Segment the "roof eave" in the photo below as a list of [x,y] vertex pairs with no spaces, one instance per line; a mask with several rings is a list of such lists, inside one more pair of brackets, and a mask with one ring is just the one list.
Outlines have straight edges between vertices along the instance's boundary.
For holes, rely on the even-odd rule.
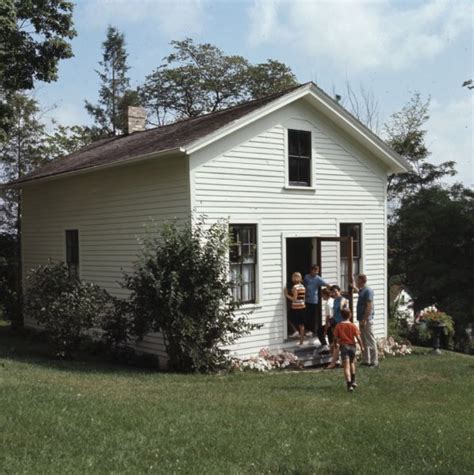
[[410,171],[410,166],[406,160],[395,152],[371,131],[313,83],[309,83],[305,85],[234,121],[212,133],[185,146],[186,153],[192,154],[237,130],[303,97],[310,97],[323,108],[323,113],[336,123],[351,136],[357,140],[383,162],[388,168],[390,173],[398,173]]
[[344,130],[350,135],[360,139],[363,144],[367,148],[385,163],[389,168],[391,173],[401,173],[410,171],[411,167],[409,163],[392,149],[388,145],[366,126],[353,116],[345,109],[316,85],[311,84],[311,97],[321,103],[332,116],[332,119]]
[[117,162],[113,162],[101,165],[86,167],[79,169],[66,172],[61,172],[36,178],[26,179],[23,181],[0,184],[0,190],[7,189],[20,189],[26,186],[37,184],[84,174],[91,172],[106,170],[106,169],[138,163],[155,158],[179,155],[185,155],[187,151],[182,147],[178,147],[170,149],[157,152],[153,152]]

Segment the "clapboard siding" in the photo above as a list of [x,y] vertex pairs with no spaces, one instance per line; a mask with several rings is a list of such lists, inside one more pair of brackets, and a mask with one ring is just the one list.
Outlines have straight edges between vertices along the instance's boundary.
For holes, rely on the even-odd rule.
[[[209,147],[191,156],[190,165],[191,201],[193,209],[208,216],[211,220],[225,218],[233,222],[255,222],[259,228],[259,300],[250,318],[264,326],[233,345],[230,349],[242,355],[256,354],[261,347],[276,349],[281,346],[286,332],[286,304],[282,293],[285,271],[283,267],[284,255],[283,243],[285,236],[337,236],[340,222],[361,222],[363,231],[363,252],[362,265],[375,292],[376,322],[375,326],[377,335],[385,335],[385,265],[385,195],[386,173],[374,159],[366,154],[317,114],[298,102],[266,117],[264,123],[257,123],[227,139],[227,143]],[[295,190],[285,188],[286,170],[286,128],[312,130],[315,190]],[[334,243],[324,243],[322,249],[324,268],[323,276],[329,281],[336,282],[339,278],[339,246]]]
[[[189,216],[191,211],[206,214],[211,221],[224,218],[234,222],[255,222],[258,226],[258,272],[259,302],[244,311],[252,310],[251,320],[264,326],[238,342],[230,348],[242,356],[256,354],[261,347],[280,348],[286,334],[286,304],[282,291],[286,277],[284,244],[286,237],[338,236],[340,222],[360,222],[363,230],[362,268],[368,275],[376,296],[376,333],[385,335],[386,255],[386,168],[301,99],[266,116],[192,154],[189,158],[178,157],[153,160],[25,187],[23,191],[23,274],[50,259],[65,260],[65,229],[78,229],[80,245],[80,273],[83,280],[95,282],[119,297],[127,294],[117,285],[124,271],[130,271],[140,247],[137,238],[145,233],[145,225],[153,219],[158,225],[165,220]],[[289,189],[285,186],[286,174],[286,128],[311,130],[313,140],[314,190]],[[339,244],[325,242],[322,247],[323,275],[330,283],[339,281]],[[139,349],[165,356],[163,342],[160,334],[149,334],[139,343]]]
[[[65,261],[65,229],[79,229],[80,263],[80,273],[82,280],[95,282],[115,295],[122,296],[126,294],[118,285],[124,271],[130,271],[140,249],[138,238],[146,233],[145,224],[149,224],[152,233],[154,222],[158,224],[164,220],[190,216],[189,178],[187,159],[177,157],[164,159],[159,158],[131,166],[125,166],[112,169],[25,187],[23,191],[23,269],[25,277],[30,270],[50,260]],[[163,343],[159,334],[150,334],[138,346],[141,350],[153,352],[164,356]],[[34,325],[27,317],[27,323]]]

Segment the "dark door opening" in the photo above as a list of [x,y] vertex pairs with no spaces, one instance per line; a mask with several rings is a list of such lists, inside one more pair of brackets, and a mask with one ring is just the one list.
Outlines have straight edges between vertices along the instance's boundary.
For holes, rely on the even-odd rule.
[[286,243],[286,268],[287,284],[288,288],[292,287],[291,275],[295,272],[299,272],[304,277],[305,274],[309,272],[312,264],[313,248],[313,238],[287,238]]
[[[294,272],[298,272],[304,277],[309,271],[312,265],[314,238],[302,238],[286,238],[286,285],[289,291],[292,287],[292,275]],[[287,299],[287,316],[290,315],[291,302]],[[289,323],[287,318],[288,328],[288,334],[292,334],[294,330]]]
[[[293,286],[291,277],[294,272],[300,272],[302,277],[309,272],[312,264],[319,265],[321,275],[324,275],[324,269],[325,264],[322,251],[322,243],[327,242],[333,242],[340,243],[341,247],[345,247],[345,252],[348,257],[348,275],[352,276],[353,237],[299,237],[286,239],[286,285],[289,290]],[[346,289],[341,289],[344,296],[348,298],[351,311],[353,310],[353,302],[352,287],[350,286]],[[290,302],[287,298],[287,316],[290,316]],[[295,330],[289,325],[287,317],[288,329],[288,334],[290,334]],[[318,307],[319,319],[321,319],[321,305]],[[315,332],[316,328],[309,328],[310,331]],[[319,295],[319,300],[321,303],[321,295]]]

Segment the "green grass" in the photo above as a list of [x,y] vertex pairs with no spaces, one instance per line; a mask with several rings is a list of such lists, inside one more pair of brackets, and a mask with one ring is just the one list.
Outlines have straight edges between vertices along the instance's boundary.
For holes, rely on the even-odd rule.
[[326,473],[330,474],[373,473],[428,473],[451,474],[473,473],[473,430],[474,357],[446,352],[438,357],[425,354],[384,360],[379,369],[360,369],[358,393],[348,394],[345,390],[341,371],[279,373],[214,376],[164,374],[135,370],[91,361],[59,362],[47,358],[39,345],[10,335],[4,327],[0,332],[0,473],[131,473]]

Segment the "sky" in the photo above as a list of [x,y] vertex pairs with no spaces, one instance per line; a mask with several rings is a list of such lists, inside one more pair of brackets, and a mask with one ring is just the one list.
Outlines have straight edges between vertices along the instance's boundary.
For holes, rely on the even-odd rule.
[[107,26],[112,24],[125,34],[132,85],[137,86],[154,70],[171,51],[170,41],[189,37],[200,43],[208,42],[219,47],[227,54],[240,54],[255,63],[276,59],[290,66],[299,82],[314,81],[330,94],[343,92],[348,80],[355,90],[361,86],[372,93],[379,105],[381,124],[403,107],[416,91],[426,98],[431,98],[430,119],[427,125],[427,142],[433,164],[455,159],[458,172],[456,180],[474,186],[473,137],[474,92],[460,86],[464,80],[474,77],[474,2],[462,0],[370,0],[293,1],[252,0],[79,0],[75,2],[74,21],[78,35],[72,42],[74,58],[60,62],[58,82],[40,85],[35,95],[50,117],[65,125],[91,123],[84,109],[84,99],[96,102],[99,83],[96,73]]

